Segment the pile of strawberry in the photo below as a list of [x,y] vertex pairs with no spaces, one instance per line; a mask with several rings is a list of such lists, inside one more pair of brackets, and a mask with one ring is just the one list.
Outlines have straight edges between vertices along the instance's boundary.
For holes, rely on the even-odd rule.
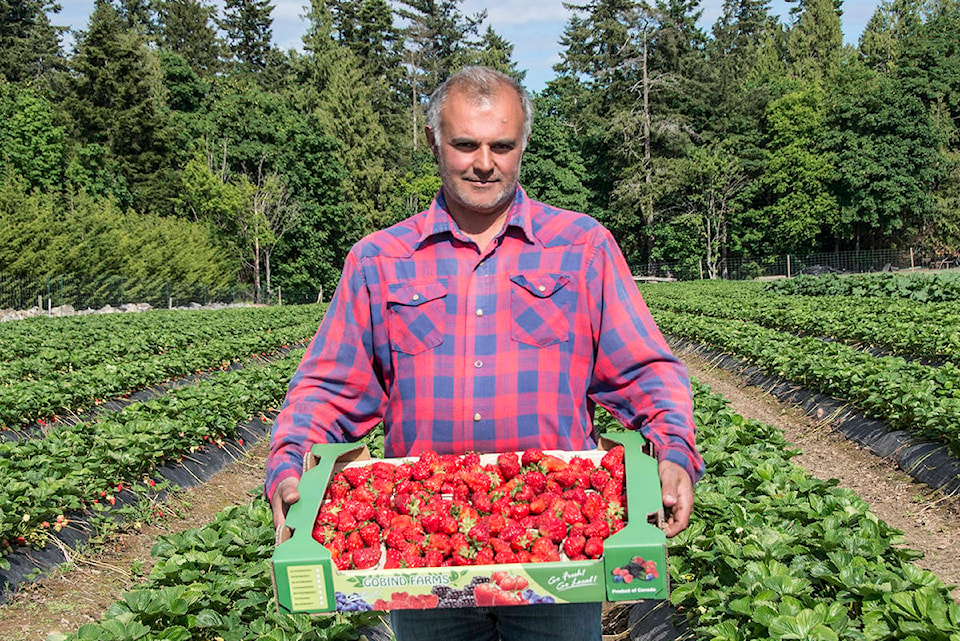
[[559,561],[563,556],[574,561],[601,557],[605,538],[625,527],[625,510],[623,446],[616,446],[604,454],[598,466],[588,458],[573,455],[568,461],[532,448],[521,453],[501,453],[494,463],[482,463],[479,454],[448,455],[426,452],[416,460],[394,463],[380,460],[364,466],[348,466],[332,477],[314,526],[313,537],[329,549],[339,570],[376,568],[383,557],[384,569]]

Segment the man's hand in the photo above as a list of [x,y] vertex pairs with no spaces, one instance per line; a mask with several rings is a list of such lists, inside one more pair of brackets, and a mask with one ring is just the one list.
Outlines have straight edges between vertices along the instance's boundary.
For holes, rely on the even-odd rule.
[[666,520],[664,530],[667,537],[673,537],[687,528],[694,504],[694,496],[692,480],[684,468],[677,464],[669,461],[660,461],[658,467],[662,491],[662,501],[664,508]]
[[285,519],[290,505],[297,502],[300,498],[298,490],[298,479],[292,478],[285,478],[278,486],[270,500],[273,516],[273,521],[275,529],[279,529],[285,523]]

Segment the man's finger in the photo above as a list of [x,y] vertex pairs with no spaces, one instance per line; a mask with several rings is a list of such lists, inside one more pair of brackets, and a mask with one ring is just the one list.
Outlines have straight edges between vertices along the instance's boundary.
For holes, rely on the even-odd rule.
[[689,521],[693,508],[693,484],[688,474],[680,465],[667,461],[661,461],[658,467],[661,482],[662,498],[666,519],[664,530],[667,537],[671,537],[680,533],[689,525]]
[[284,523],[290,505],[298,501],[300,497],[297,487],[299,480],[292,478],[287,478],[280,483],[271,498],[271,504],[274,526],[279,529]]

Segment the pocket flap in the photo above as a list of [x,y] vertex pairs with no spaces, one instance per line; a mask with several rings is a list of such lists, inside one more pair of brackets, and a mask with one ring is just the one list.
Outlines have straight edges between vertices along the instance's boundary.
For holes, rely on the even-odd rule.
[[565,274],[547,273],[521,273],[510,276],[510,280],[534,295],[540,298],[547,298],[563,287],[570,281],[570,277]]
[[422,281],[391,284],[389,286],[388,303],[409,306],[416,306],[443,297],[448,293],[445,283],[438,281]]

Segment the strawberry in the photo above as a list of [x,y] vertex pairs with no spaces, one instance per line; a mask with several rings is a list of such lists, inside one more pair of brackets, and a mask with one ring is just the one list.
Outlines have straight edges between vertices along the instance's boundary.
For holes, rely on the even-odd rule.
[[579,523],[584,523],[586,520],[579,505],[576,501],[569,500],[564,503],[561,515],[560,515],[564,522],[569,526]]
[[608,501],[608,502],[613,499],[620,499],[623,492],[623,481],[612,477],[604,487],[601,493],[602,497]]
[[573,466],[567,465],[567,466],[552,473],[551,478],[562,488],[566,489],[574,486],[579,479],[579,475],[577,471]]
[[352,488],[357,488],[362,485],[371,477],[372,473],[371,469],[367,466],[358,467],[345,467],[342,472],[343,476]]
[[349,510],[343,510],[338,513],[338,520],[337,529],[342,532],[348,532],[354,530],[357,525],[356,519]]
[[572,488],[568,489],[563,493],[562,498],[569,501],[573,501],[579,505],[584,505],[587,499],[587,493],[584,488],[590,486],[582,486],[578,484]]
[[352,551],[351,556],[352,565],[357,569],[366,569],[375,567],[379,563],[381,552],[380,547],[366,547]]
[[559,547],[549,538],[545,537],[540,537],[534,542],[530,551],[532,562],[545,562],[560,561]]
[[346,546],[348,550],[357,550],[367,546],[359,532],[359,530],[354,530],[346,535]]
[[594,519],[600,515],[605,514],[608,503],[598,494],[592,492],[587,495],[585,502],[584,500],[581,510],[583,515],[588,521]]
[[452,549],[451,540],[448,535],[441,533],[436,533],[426,537],[425,551],[432,551],[440,553],[444,557],[450,554]]
[[517,453],[500,453],[497,458],[497,464],[503,477],[507,482],[519,474],[521,469],[521,464]]
[[490,565],[494,563],[495,553],[493,549],[489,547],[484,547],[477,551],[476,555],[473,561],[475,565]]
[[552,512],[545,512],[537,519],[538,531],[544,537],[549,539],[555,543],[559,543],[567,536],[567,527],[563,520],[554,515]]
[[384,569],[396,569],[402,567],[402,557],[400,551],[394,548],[387,548],[385,554]]
[[363,541],[368,546],[378,546],[380,542],[380,526],[373,522],[369,522],[364,525],[358,530],[359,534]]
[[540,459],[539,464],[542,471],[548,474],[569,468],[569,465],[565,460],[553,455],[543,455]]
[[596,537],[591,537],[586,540],[583,552],[588,558],[600,558],[603,554],[603,539]]
[[604,454],[600,462],[601,466],[613,475],[615,470],[622,469],[624,465],[624,447],[621,445],[617,445]]
[[562,548],[566,556],[571,559],[579,555],[583,552],[587,539],[581,534],[571,534],[564,540]]
[[589,486],[598,492],[602,491],[606,484],[611,478],[609,473],[606,469],[598,468],[593,471],[589,476]]
[[589,538],[595,538],[604,539],[610,536],[610,527],[605,519],[597,519],[587,524],[584,528],[584,535]]
[[441,526],[442,516],[439,512],[429,512],[420,516],[420,522],[424,531],[431,534],[439,531]]
[[497,536],[507,524],[506,518],[501,513],[491,513],[487,519],[488,528],[492,536]]
[[479,512],[488,514],[493,511],[493,504],[490,495],[486,492],[480,491],[476,491],[471,494],[470,501],[474,507]]
[[521,466],[526,467],[537,464],[544,456],[543,452],[538,448],[528,448],[522,453],[521,460]]
[[440,567],[444,561],[445,555],[436,550],[427,549],[424,553],[424,567]]
[[515,563],[519,562],[518,558],[516,553],[509,549],[496,551],[494,558],[494,563],[500,564],[507,563]]
[[546,477],[542,472],[535,470],[523,473],[523,481],[525,486],[529,486],[531,490],[534,494],[538,494],[544,491],[547,481]]
[[479,544],[486,544],[490,538],[490,532],[487,522],[482,520],[468,530],[467,537]]

